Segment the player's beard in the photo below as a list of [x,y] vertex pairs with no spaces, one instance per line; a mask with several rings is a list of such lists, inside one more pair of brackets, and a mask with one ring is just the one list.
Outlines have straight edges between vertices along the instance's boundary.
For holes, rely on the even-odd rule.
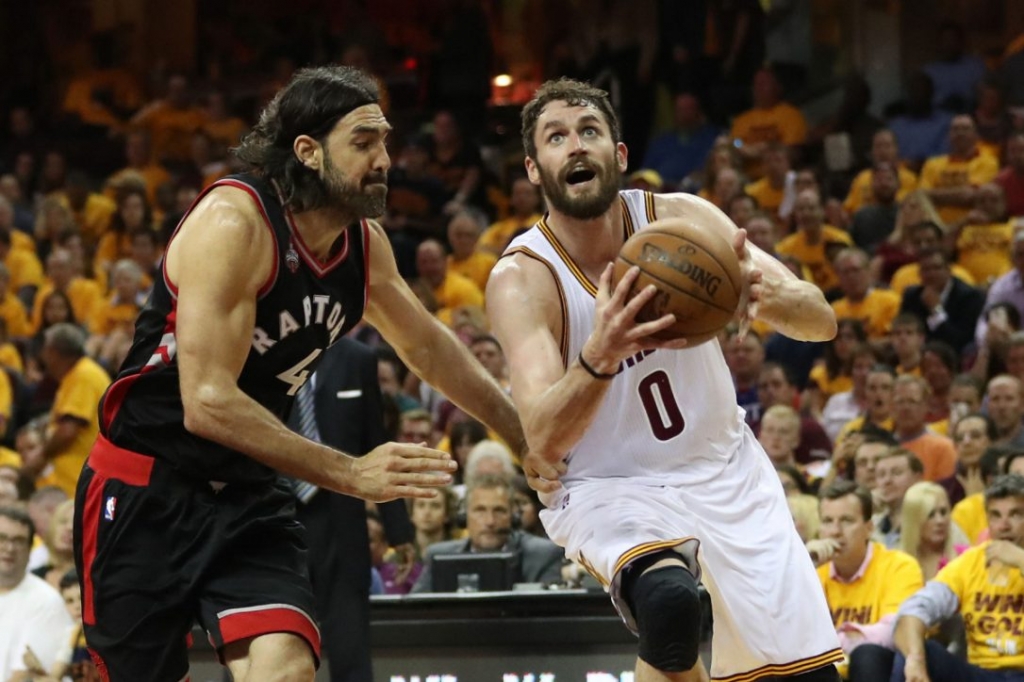
[[606,166],[589,160],[586,165],[595,172],[596,190],[580,196],[571,196],[567,178],[571,170],[578,164],[579,160],[569,161],[558,174],[548,173],[540,164],[536,165],[541,178],[542,188],[545,198],[554,209],[572,218],[579,220],[591,220],[599,217],[607,211],[615,200],[621,186],[622,174],[614,160]]
[[371,173],[364,177],[359,185],[345,178],[329,156],[325,156],[324,189],[329,205],[345,213],[353,214],[358,218],[376,218],[383,215],[386,207],[387,187],[386,183],[387,179],[386,173]]

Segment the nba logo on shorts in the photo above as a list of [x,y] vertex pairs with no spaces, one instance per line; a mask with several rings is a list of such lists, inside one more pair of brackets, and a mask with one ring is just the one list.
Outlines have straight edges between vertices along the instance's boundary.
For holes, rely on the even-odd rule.
[[106,499],[104,511],[104,519],[108,521],[113,521],[114,519],[116,505],[117,501],[115,496],[111,496]]

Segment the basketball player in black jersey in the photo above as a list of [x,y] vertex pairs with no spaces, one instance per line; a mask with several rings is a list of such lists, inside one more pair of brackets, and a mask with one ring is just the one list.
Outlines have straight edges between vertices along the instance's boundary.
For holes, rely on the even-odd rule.
[[162,276],[137,322],[134,344],[119,375],[100,402],[101,434],[82,473],[76,497],[75,551],[83,592],[86,637],[100,672],[113,682],[176,681],[188,678],[187,640],[197,620],[236,680],[312,680],[319,655],[319,642],[301,529],[295,519],[293,497],[277,471],[335,491],[375,501],[436,495],[435,487],[449,483],[455,465],[445,453],[414,445],[384,444],[358,460],[294,434],[281,423],[324,350],[365,316],[418,374],[515,446],[524,447],[523,433],[510,400],[465,347],[421,306],[399,275],[383,229],[367,218],[383,213],[389,160],[384,143],[390,127],[381,111],[374,80],[353,68],[332,67],[301,70],[265,109],[257,126],[236,152],[251,172],[219,181],[201,195],[182,220],[167,249]]

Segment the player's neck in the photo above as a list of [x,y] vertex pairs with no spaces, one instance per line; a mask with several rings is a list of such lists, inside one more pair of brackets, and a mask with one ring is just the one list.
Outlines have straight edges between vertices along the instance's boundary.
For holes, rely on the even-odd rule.
[[327,261],[333,256],[332,250],[347,226],[356,220],[356,215],[348,215],[332,208],[310,210],[292,214],[293,227],[297,230],[302,241],[315,257],[322,261]]
[[579,220],[551,208],[545,221],[576,263],[596,282],[607,264],[615,260],[624,241],[621,202],[616,200],[607,211],[597,218],[589,220]]

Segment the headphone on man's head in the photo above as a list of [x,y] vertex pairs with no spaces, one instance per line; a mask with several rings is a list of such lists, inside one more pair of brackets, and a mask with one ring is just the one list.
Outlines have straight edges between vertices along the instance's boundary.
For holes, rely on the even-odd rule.
[[[455,512],[454,523],[457,528],[463,529],[467,528],[468,522],[467,518],[468,514],[467,506],[468,504],[469,491],[467,487],[466,492],[459,501]],[[510,503],[511,530],[521,530],[522,518],[521,513],[515,501],[515,489],[510,485],[508,486]],[[479,486],[482,488],[487,488],[491,486]]]

